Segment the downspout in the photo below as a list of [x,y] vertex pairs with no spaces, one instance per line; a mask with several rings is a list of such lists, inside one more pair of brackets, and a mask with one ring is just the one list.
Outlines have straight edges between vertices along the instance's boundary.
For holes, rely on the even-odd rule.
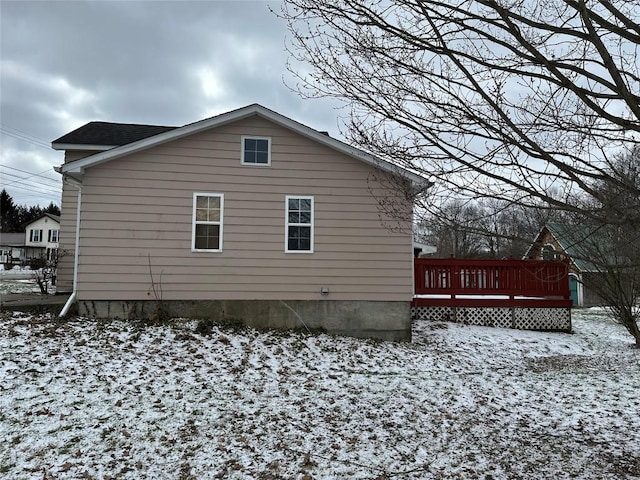
[[66,316],[69,310],[77,298],[78,282],[79,245],[80,225],[81,206],[82,198],[82,183],[65,175],[63,179],[64,182],[76,188],[78,192],[77,197],[77,207],[76,222],[75,237],[74,260],[73,288],[72,293],[60,312],[59,317],[62,318]]

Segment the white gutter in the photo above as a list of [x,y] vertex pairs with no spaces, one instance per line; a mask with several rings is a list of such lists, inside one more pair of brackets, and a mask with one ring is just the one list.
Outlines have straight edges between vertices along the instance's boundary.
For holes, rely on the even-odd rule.
[[78,193],[77,198],[77,212],[75,236],[74,261],[73,290],[71,295],[65,304],[59,315],[60,318],[64,318],[75,301],[77,297],[78,281],[79,246],[80,218],[81,213],[82,191],[82,184],[76,180],[72,179],[65,175],[64,180],[67,184],[77,188]]
[[70,297],[68,299],[64,306],[59,315],[59,318],[64,318],[67,314],[73,303],[75,303],[77,295],[77,292],[74,290]]

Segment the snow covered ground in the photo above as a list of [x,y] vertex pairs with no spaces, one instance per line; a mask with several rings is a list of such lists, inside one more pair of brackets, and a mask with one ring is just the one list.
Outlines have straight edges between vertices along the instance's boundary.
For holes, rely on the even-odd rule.
[[30,293],[40,293],[40,290],[35,280],[35,276],[38,271],[34,271],[27,267],[16,266],[9,270],[4,270],[4,265],[0,263],[0,295]]
[[574,312],[574,334],[528,332],[422,321],[416,324],[413,344],[398,344],[319,335],[214,328],[209,336],[197,334],[195,321],[177,321],[172,326],[142,327],[122,322],[104,322],[82,319],[56,325],[46,318],[7,313],[0,321],[0,478],[13,479],[388,479],[640,479],[640,354],[622,328],[611,323],[601,311]]

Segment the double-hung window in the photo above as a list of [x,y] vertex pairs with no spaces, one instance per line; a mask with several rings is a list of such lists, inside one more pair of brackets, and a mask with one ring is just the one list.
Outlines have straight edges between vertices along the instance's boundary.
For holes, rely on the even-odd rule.
[[286,219],[285,252],[290,253],[313,253],[314,239],[314,198],[311,196],[286,196]]
[[49,230],[48,233],[48,242],[51,243],[57,243],[58,241],[59,234],[59,230],[55,229],[56,230]]
[[43,230],[41,229],[34,229],[30,230],[30,242],[37,243],[42,242],[43,240]]
[[271,137],[258,137],[242,136],[241,142],[241,160],[243,165],[256,165],[269,166],[271,163]]
[[192,251],[203,252],[221,252],[223,243],[223,215],[224,197],[222,194],[210,193],[194,193],[193,201],[192,242]]

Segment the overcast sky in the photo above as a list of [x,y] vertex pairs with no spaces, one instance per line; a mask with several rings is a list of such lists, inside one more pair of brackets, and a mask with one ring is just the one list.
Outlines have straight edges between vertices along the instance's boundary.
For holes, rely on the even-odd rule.
[[318,130],[328,130],[333,137],[339,137],[336,104],[326,100],[304,100],[285,86],[287,54],[284,47],[287,30],[285,23],[270,12],[269,7],[279,12],[280,3],[276,1],[69,1],[0,1],[0,117],[2,137],[0,146],[1,182],[18,204],[47,206],[49,202],[60,203],[61,181],[52,168],[63,163],[63,152],[50,149],[51,141],[92,120],[179,126],[253,103],[259,103]]

